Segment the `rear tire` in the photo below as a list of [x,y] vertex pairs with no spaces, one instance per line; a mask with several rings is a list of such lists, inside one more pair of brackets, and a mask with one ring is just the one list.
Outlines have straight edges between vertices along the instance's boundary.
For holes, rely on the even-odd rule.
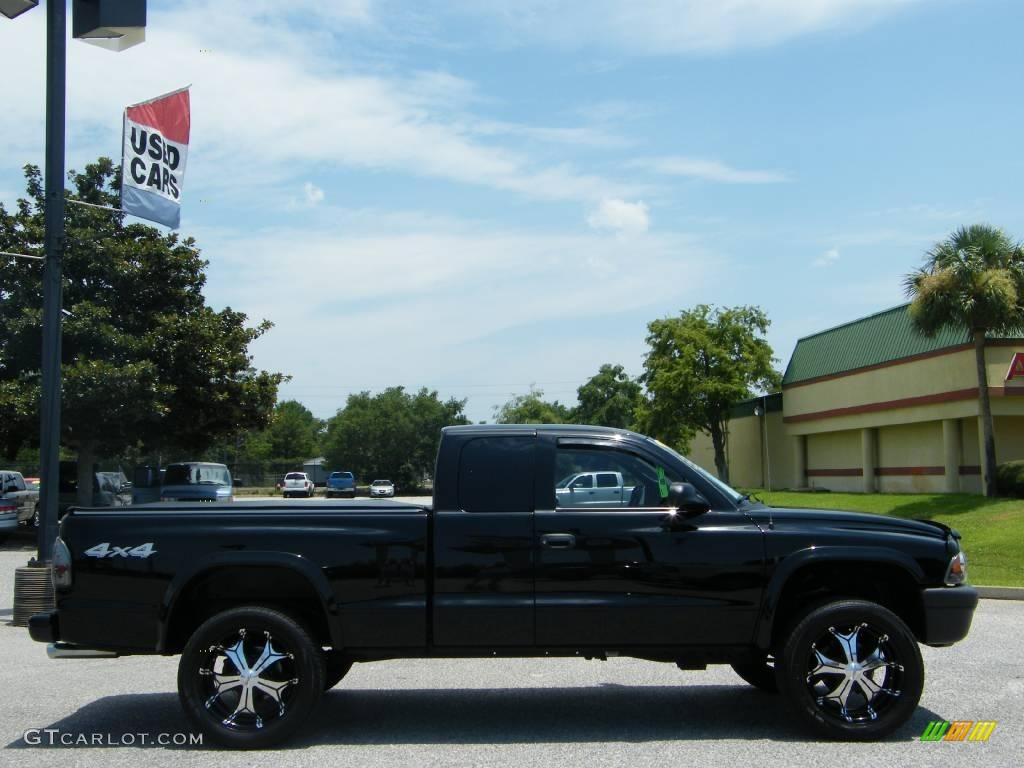
[[207,620],[195,631],[183,650],[178,671],[179,698],[186,715],[193,725],[212,741],[225,746],[243,749],[264,748],[291,737],[309,717],[324,691],[324,654],[304,627],[289,616],[278,611],[258,606],[251,606],[224,611]]
[[329,690],[339,683],[347,674],[350,670],[353,664],[351,660],[338,652],[334,651],[324,651],[324,666],[325,670],[324,683],[324,690]]
[[903,725],[915,711],[923,688],[924,670],[919,648],[915,638],[905,623],[889,610],[875,603],[862,600],[840,600],[811,610],[795,625],[776,661],[776,674],[780,690],[802,723],[819,734],[836,740],[865,741],[881,738]]

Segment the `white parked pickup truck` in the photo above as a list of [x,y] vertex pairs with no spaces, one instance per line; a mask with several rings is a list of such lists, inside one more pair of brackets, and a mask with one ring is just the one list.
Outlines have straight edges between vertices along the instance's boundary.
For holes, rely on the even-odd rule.
[[620,506],[628,506],[635,486],[625,485],[622,473],[614,471],[593,471],[575,473],[564,478],[555,487],[556,503],[557,507]]
[[39,491],[37,487],[28,486],[20,472],[5,470],[0,470],[0,498],[15,502],[18,508],[18,514],[17,519],[19,523],[27,523],[34,526],[38,524],[39,506]]

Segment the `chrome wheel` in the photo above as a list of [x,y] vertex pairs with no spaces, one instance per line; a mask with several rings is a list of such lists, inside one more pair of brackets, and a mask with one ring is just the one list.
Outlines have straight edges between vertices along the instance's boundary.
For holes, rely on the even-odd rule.
[[877,720],[882,712],[902,695],[902,680],[904,668],[896,659],[888,634],[863,622],[858,624],[839,627],[831,626],[811,646],[805,681],[808,690],[817,705],[829,716],[851,723]]
[[865,600],[838,600],[810,610],[789,629],[783,630],[785,639],[780,655],[776,655],[776,677],[779,687],[796,714],[805,725],[826,737],[847,740],[868,740],[880,738],[902,726],[912,716],[922,693],[924,678],[923,663],[915,636],[904,621],[884,606]]
[[207,694],[204,706],[226,727],[238,730],[261,729],[268,723],[285,715],[290,697],[289,689],[299,682],[292,653],[285,653],[274,646],[274,639],[269,631],[250,634],[243,628],[222,643],[208,647],[209,664],[199,668],[198,674],[206,679]]
[[280,742],[295,733],[308,719],[324,689],[324,653],[319,643],[303,624],[285,613],[261,605],[227,610],[212,617],[198,627],[183,649],[178,671],[178,692],[184,711],[193,724],[214,742],[236,748],[261,748]]

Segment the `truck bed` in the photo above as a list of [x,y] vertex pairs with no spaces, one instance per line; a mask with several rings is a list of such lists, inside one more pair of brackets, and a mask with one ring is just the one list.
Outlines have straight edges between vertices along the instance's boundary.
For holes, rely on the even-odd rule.
[[[271,500],[227,503],[155,503],[122,508],[77,508],[61,522],[61,536],[73,554],[76,589],[58,599],[58,608],[69,632],[63,640],[88,647],[110,647],[114,641],[122,652],[176,652],[184,640],[175,630],[178,604],[214,606],[239,599],[291,606],[301,601],[328,617],[335,642],[348,646],[417,647],[427,643],[427,591],[428,506],[386,501],[296,501]],[[115,634],[109,631],[112,622],[123,628]]]

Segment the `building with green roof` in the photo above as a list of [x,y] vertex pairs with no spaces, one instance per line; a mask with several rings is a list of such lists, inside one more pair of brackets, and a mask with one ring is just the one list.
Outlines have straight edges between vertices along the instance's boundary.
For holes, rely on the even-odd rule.
[[[931,492],[981,492],[977,378],[974,351],[967,329],[947,328],[930,338],[916,332],[910,321],[908,303],[803,337],[797,343],[784,373],[782,392],[740,403],[733,411],[728,446],[731,478],[736,485],[775,488],[821,488],[838,491]],[[986,369],[995,425],[997,462],[1024,458],[1024,334],[1009,338],[990,338],[986,347]],[[709,439],[702,435],[695,441],[691,455],[706,467],[713,466]]]

